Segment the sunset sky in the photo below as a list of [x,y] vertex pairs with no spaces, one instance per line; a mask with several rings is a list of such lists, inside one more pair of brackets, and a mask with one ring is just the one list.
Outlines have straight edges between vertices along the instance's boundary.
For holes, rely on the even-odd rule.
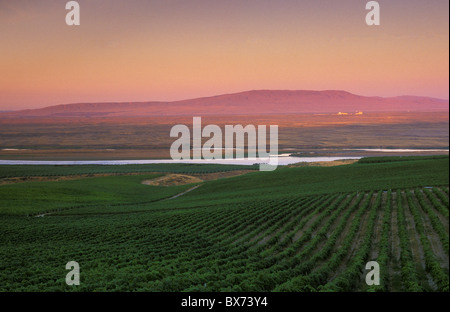
[[81,26],[66,26],[65,0],[0,0],[0,110],[11,110],[40,107],[58,104],[85,102],[176,100],[258,89],[322,90],[337,89],[370,96],[420,95],[449,99],[449,0],[381,0],[381,26],[369,26],[365,24],[366,0],[270,0],[126,0],[78,0],[81,7]]

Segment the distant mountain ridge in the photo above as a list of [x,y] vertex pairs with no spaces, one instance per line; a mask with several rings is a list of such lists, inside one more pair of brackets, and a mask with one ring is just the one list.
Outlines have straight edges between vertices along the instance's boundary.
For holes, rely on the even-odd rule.
[[301,90],[294,91],[286,90],[255,90],[236,93],[178,101],[166,102],[157,101],[147,102],[91,103],[65,104],[42,108],[0,113],[0,117],[113,117],[153,116],[222,115],[275,114],[313,113],[366,112],[396,112],[407,111],[416,112],[449,111],[449,101],[427,97],[411,96],[383,97],[371,97],[356,95],[346,91],[336,90],[315,91]]

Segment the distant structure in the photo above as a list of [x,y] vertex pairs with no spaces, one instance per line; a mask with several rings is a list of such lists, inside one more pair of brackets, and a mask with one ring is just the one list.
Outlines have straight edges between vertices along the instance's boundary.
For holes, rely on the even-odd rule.
[[354,114],[342,112],[338,112],[337,116],[338,115],[363,115],[363,112],[359,111],[355,113]]

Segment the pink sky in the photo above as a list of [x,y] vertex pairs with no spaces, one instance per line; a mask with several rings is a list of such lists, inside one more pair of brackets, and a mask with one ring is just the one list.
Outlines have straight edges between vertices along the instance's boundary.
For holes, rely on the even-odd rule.
[[22,0],[0,1],[0,110],[11,110],[40,107],[65,103],[123,101],[175,100],[258,89],[324,90],[337,89],[363,95],[393,96],[409,94],[449,99],[449,2],[445,0],[411,0],[381,1],[381,26],[371,28],[365,24],[365,0],[332,0],[310,1],[288,0],[275,1],[259,0],[239,0],[215,1],[199,0],[147,1],[141,0],[79,1],[81,8],[81,26],[70,27],[65,24],[65,1],[51,0],[32,1]]

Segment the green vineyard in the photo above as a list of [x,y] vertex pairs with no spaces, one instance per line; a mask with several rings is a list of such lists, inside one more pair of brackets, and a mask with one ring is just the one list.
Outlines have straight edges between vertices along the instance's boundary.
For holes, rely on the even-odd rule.
[[[0,291],[231,291],[235,292],[272,291],[280,292],[339,291],[449,291],[449,199],[448,159],[427,160],[422,172],[433,172],[432,179],[423,174],[423,184],[413,187],[395,188],[384,163],[357,164],[335,168],[287,168],[278,173],[253,173],[238,177],[206,182],[197,189],[173,200],[157,195],[158,187],[153,189],[155,201],[144,203],[147,198],[142,195],[127,205],[112,207],[111,203],[93,204],[87,207],[75,207],[43,217],[27,216],[26,212],[0,215]],[[274,194],[264,188],[265,176],[276,184],[278,174],[283,174],[287,182],[301,181],[297,188],[287,187],[285,193]],[[76,260],[80,265],[81,284],[75,288],[65,285],[65,263]],[[378,172],[366,177],[374,187],[354,189],[352,176],[335,175],[345,169],[354,170],[362,177],[368,172]],[[347,192],[315,188],[316,174],[306,178],[301,174],[314,172],[324,179],[327,174]],[[368,261],[377,261],[380,266],[380,285],[367,285],[365,278],[367,271],[365,267]],[[399,162],[405,176],[417,174],[421,159],[409,162]],[[222,186],[224,194],[245,194],[225,199],[209,191]],[[256,191],[252,197],[245,189],[245,179],[253,179]],[[108,179],[129,179],[121,181],[135,187],[137,182],[127,177],[109,177]],[[14,185],[31,188],[39,188],[39,181]],[[116,202],[130,202],[132,195],[127,193],[128,198],[117,197]],[[226,186],[232,182],[236,185],[236,190]],[[387,188],[374,188],[384,184]],[[435,174],[446,167],[442,174]],[[14,193],[19,189],[9,188]]]

